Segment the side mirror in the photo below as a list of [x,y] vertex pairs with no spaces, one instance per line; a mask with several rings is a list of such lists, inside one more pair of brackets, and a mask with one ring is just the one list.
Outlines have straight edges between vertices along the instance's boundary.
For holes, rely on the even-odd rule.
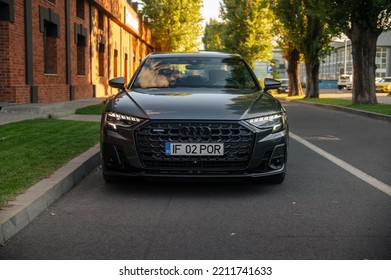
[[277,89],[281,86],[281,82],[275,79],[269,78],[265,78],[264,81],[264,91],[267,91],[271,89]]
[[117,78],[110,79],[109,82],[109,86],[114,87],[112,88],[124,89],[125,87],[125,78],[123,77],[115,77]]

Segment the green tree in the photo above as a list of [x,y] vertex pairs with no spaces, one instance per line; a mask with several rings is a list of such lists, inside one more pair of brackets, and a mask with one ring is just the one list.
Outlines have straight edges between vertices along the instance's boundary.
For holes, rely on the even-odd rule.
[[221,37],[222,32],[224,27],[223,24],[215,19],[210,19],[208,23],[206,24],[202,41],[204,45],[204,49],[208,51],[222,51],[224,48],[222,44]]
[[143,0],[144,5],[142,11],[150,19],[148,26],[152,31],[155,40],[160,46],[162,51],[193,51],[198,50],[200,42],[199,41],[202,31],[202,26],[201,24],[203,19],[201,15],[202,0]]
[[319,79],[320,59],[325,57],[330,52],[330,44],[332,40],[332,35],[327,27],[327,22],[317,15],[318,4],[323,0],[302,0],[303,7],[302,14],[304,17],[302,38],[299,48],[304,56],[307,80],[306,87],[306,98],[319,98]]
[[301,85],[300,74],[300,63],[302,60],[302,55],[298,49],[292,45],[292,42],[286,40],[284,46],[282,47],[283,51],[283,58],[287,60],[288,62],[287,72],[289,81],[289,91],[288,96],[295,96],[304,95],[303,90]]
[[377,102],[375,87],[376,61],[376,48],[378,36],[385,30],[391,29],[391,0],[324,0],[320,10],[321,15],[329,22],[329,28],[333,30],[336,34],[343,33],[351,40],[352,47],[353,67],[353,79],[352,100],[353,104],[376,104]]
[[[300,79],[300,63],[303,59],[301,53],[298,49],[299,45],[297,43],[296,36],[297,36],[296,32],[302,24],[302,18],[296,16],[298,12],[296,10],[298,7],[294,1],[283,1],[273,0],[271,6],[272,9],[275,14],[276,20],[273,29],[277,44],[282,51],[282,56],[288,63],[287,71],[289,82],[289,89],[288,96],[292,96],[303,95],[303,92]],[[296,41],[296,44],[293,42]]]
[[306,72],[306,89],[305,96],[308,98],[319,97],[319,77],[320,59],[324,57],[329,53],[330,49],[329,45],[331,41],[332,37],[327,24],[323,17],[319,16],[318,12],[320,0],[275,0],[274,3],[279,11],[276,14],[277,18],[281,21],[284,26],[286,31],[285,36],[286,44],[292,53],[287,54],[295,56],[299,53],[303,53]]
[[272,38],[271,34],[273,18],[273,14],[269,8],[269,1],[265,0],[222,0],[220,3],[220,12],[224,25],[223,31],[221,37],[225,49],[229,52],[237,53],[243,56],[252,67],[254,62],[256,59],[269,60],[272,58]]

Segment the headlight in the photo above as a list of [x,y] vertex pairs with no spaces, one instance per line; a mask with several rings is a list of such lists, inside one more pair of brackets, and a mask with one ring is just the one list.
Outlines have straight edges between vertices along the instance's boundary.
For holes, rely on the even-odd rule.
[[286,123],[285,114],[280,113],[282,114],[276,114],[265,116],[250,119],[246,120],[247,122],[256,127],[262,129],[267,129],[271,128],[273,133],[276,132],[283,130],[285,127],[285,121]]
[[104,124],[108,127],[112,129],[116,130],[118,126],[122,127],[129,128],[142,121],[142,119],[128,115],[121,114],[110,112],[106,112],[105,115],[104,120]]

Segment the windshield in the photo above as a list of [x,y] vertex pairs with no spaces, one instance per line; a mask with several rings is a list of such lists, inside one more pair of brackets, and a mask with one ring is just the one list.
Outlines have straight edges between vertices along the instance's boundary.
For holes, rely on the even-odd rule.
[[221,88],[254,90],[258,90],[257,84],[243,60],[235,58],[227,58],[173,57],[165,58],[148,58],[142,66],[131,88],[136,89],[159,88]]

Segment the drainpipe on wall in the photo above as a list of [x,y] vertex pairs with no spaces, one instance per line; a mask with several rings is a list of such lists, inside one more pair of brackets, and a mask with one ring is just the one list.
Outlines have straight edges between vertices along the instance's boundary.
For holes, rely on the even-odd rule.
[[32,31],[32,0],[24,0],[24,16],[25,20],[24,24],[25,40],[25,63],[26,85],[30,85],[30,103],[38,103],[38,87],[34,85],[33,72],[33,54]]
[[[111,56],[111,52],[112,46],[111,48],[110,40],[108,40],[107,55],[107,80],[111,79],[110,78]],[[107,18],[107,35],[109,39],[111,35],[110,32],[110,19],[108,15]],[[107,95],[109,94],[108,89],[106,89],[105,95]]]
[[65,3],[65,31],[66,51],[66,83],[69,87],[69,100],[73,100],[75,99],[74,92],[74,86],[72,85],[71,70],[71,52],[70,31],[70,0],[66,0]]
[[90,41],[89,39],[90,45],[90,53],[89,57],[90,71],[90,83],[92,84],[93,90],[93,96],[91,97],[96,97],[96,86],[97,85],[93,84],[93,67],[92,63],[93,55],[93,33],[92,35],[93,29],[92,30],[93,23],[92,25],[93,19],[93,10],[92,1],[89,1],[89,23]]

